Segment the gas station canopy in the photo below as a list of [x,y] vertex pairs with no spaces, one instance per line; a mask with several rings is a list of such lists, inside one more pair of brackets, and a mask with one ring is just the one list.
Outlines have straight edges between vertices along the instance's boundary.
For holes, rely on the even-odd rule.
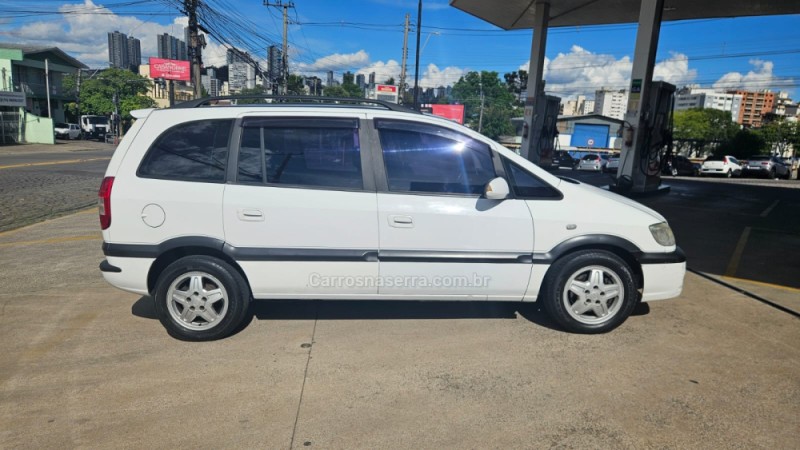
[[[662,21],[749,16],[796,14],[800,12],[800,1],[792,0],[666,0],[664,7]],[[638,22],[641,0],[550,0],[549,27],[614,24]],[[534,28],[536,13],[536,0],[506,0],[501,2],[482,0],[451,0],[450,5],[505,30]]]

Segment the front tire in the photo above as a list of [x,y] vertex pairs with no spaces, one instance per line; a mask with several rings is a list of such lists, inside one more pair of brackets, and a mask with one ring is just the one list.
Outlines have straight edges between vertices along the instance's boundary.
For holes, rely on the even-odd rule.
[[551,266],[543,292],[543,305],[552,318],[564,328],[571,332],[586,334],[604,333],[613,330],[626,320],[633,310],[638,300],[638,294],[631,269],[622,259],[610,252],[599,250],[585,250],[562,257]]
[[168,266],[159,276],[155,293],[155,308],[160,321],[170,335],[178,339],[190,341],[206,341],[219,339],[229,336],[242,324],[248,311],[250,296],[249,286],[240,273],[227,263],[219,259],[206,256],[190,256],[179,259]]

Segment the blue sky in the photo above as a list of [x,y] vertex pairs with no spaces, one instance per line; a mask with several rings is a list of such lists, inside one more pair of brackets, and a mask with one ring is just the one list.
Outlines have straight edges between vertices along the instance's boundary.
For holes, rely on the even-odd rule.
[[[800,73],[800,15],[668,22],[662,26],[655,76],[678,85],[699,84],[705,87],[787,90],[795,100]],[[416,22],[416,0],[366,0],[358,1],[294,0],[295,8],[290,10],[290,62],[293,73],[320,74],[332,69],[339,78],[344,71],[362,73],[377,72],[379,81],[398,74],[402,53],[404,14],[410,14],[412,25]],[[107,32],[117,30],[141,38],[143,56],[155,56],[155,36],[166,31],[182,38],[185,21],[175,7],[181,0],[88,0],[69,2],[57,0],[0,1],[0,41],[58,46],[93,67],[107,66]],[[420,83],[425,86],[453,84],[467,70],[490,70],[502,73],[525,67],[529,59],[532,31],[503,31],[448,5],[444,0],[424,0]],[[627,88],[636,33],[636,24],[621,25],[551,29],[548,39],[546,79],[551,93],[565,97],[583,93],[591,95],[598,87]],[[205,54],[206,64],[223,63],[225,43],[236,45],[263,60],[268,43],[280,43],[282,29],[280,9],[263,7],[261,0],[200,0],[210,9],[206,16],[213,35]],[[413,79],[415,34],[409,35],[409,79]]]

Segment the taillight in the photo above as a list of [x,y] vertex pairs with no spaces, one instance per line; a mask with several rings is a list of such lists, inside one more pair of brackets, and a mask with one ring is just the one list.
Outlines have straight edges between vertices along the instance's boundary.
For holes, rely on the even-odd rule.
[[102,231],[110,227],[111,221],[111,193],[114,180],[114,177],[105,177],[102,182],[98,194],[98,205],[100,222]]
[[729,161],[726,155],[723,159],[723,161],[725,164],[729,163]]

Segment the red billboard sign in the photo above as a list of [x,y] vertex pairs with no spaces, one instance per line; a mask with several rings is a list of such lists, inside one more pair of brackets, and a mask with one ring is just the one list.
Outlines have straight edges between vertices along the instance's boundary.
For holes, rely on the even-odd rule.
[[190,81],[191,77],[190,61],[175,60],[156,58],[149,58],[150,72],[150,77],[154,79],[157,78],[162,78],[170,80]]
[[376,86],[376,90],[381,93],[397,93],[397,89],[398,89],[396,85],[385,85],[379,84],[377,85]]
[[432,104],[432,114],[452,120],[460,124],[463,124],[464,114],[464,105],[450,105]]

